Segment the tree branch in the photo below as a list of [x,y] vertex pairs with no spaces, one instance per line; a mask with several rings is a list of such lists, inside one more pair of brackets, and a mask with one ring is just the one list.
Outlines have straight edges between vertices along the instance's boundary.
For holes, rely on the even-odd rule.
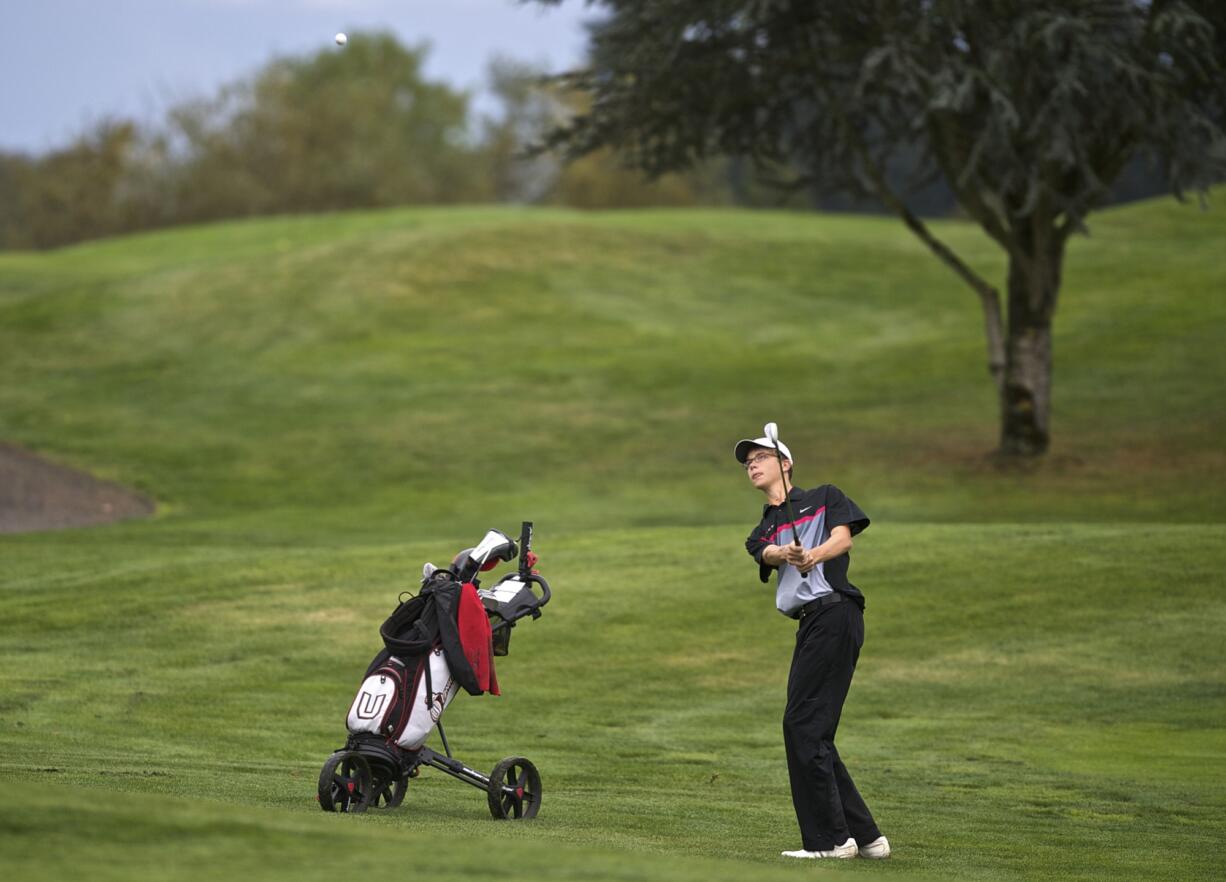
[[934,235],[924,222],[908,208],[904,201],[892,190],[859,133],[851,123],[838,99],[824,86],[819,85],[845,134],[872,187],[873,192],[882,203],[897,213],[904,223],[930,250],[976,292],[983,308],[987,343],[988,369],[996,384],[998,392],[1003,395],[1006,357],[999,291],[971,268],[948,246]]

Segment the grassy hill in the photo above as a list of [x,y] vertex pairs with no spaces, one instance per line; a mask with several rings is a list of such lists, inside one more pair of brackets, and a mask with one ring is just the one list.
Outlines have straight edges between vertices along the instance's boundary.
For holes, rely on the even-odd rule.
[[[792,630],[739,548],[760,503],[729,456],[734,441],[777,419],[797,458],[798,483],[837,482],[875,518],[854,551],[852,578],[869,595],[868,642],[844,717],[840,747],[897,853],[885,867],[857,861],[822,870],[873,879],[1208,879],[1226,828],[1226,733],[1224,459],[1225,215],[1163,201],[1106,212],[1071,249],[1055,336],[1054,451],[1032,471],[1000,472],[989,461],[997,424],[976,301],[897,224],[878,219],[728,212],[590,214],[502,209],[424,210],[252,221],[105,241],[49,254],[0,254],[0,436],[142,490],[162,505],[153,521],[0,539],[0,765],[17,795],[0,808],[0,860],[27,878],[76,878],[83,866],[107,879],[322,878],[357,869],[471,878],[784,878],[814,869],[780,865],[778,850],[797,845],[778,730]],[[398,811],[379,817],[324,817],[311,800],[320,763],[343,739],[343,714],[377,641],[377,625],[426,559],[441,562],[492,525],[512,532],[524,518],[536,521],[543,568],[558,596],[541,621],[517,628],[499,699],[460,697],[446,717],[456,753],[480,769],[521,751],[540,766],[547,790],[541,816],[530,825],[493,824],[479,793],[427,771]],[[1003,261],[971,227],[944,223],[938,230],[990,278],[1002,278]]]

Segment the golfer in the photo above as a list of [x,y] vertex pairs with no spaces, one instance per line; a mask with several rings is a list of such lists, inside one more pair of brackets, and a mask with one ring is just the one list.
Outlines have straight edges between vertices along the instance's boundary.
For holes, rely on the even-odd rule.
[[863,596],[847,579],[853,537],[869,525],[869,518],[839,488],[829,484],[806,490],[789,485],[794,462],[787,445],[767,437],[741,440],[734,446],[735,459],[745,467],[750,483],[767,497],[761,520],[746,540],[747,551],[758,563],[761,582],[768,582],[771,570],[777,571],[776,607],[799,624],[788,682],[783,728],[793,801],[801,833],[801,850],[781,852],[787,858],[886,858],[891,854],[888,840],[882,835],[834,745],[835,735],[864,637]]

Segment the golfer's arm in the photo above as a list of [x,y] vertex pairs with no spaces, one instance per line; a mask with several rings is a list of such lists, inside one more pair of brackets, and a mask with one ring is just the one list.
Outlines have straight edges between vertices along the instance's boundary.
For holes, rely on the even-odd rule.
[[813,551],[816,555],[815,563],[823,562],[837,557],[849,551],[852,547],[853,543],[849,526],[841,525],[833,528],[830,536],[826,542],[816,547]]
[[786,552],[783,547],[776,545],[769,545],[762,551],[762,561],[768,565],[778,567],[786,562]]
[[[841,525],[833,528],[831,535],[826,542],[812,549],[808,553],[814,564],[835,558],[849,551],[853,544],[849,527]],[[763,550],[762,561],[768,565],[777,567],[787,562],[787,551],[786,547],[775,545],[769,545]]]

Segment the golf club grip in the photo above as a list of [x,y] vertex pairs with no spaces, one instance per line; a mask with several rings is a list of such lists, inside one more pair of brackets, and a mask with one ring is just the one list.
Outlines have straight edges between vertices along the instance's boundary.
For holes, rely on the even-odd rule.
[[528,576],[531,572],[531,567],[528,562],[528,558],[533,534],[533,522],[522,522],[519,546],[519,564],[518,568],[521,576]]

